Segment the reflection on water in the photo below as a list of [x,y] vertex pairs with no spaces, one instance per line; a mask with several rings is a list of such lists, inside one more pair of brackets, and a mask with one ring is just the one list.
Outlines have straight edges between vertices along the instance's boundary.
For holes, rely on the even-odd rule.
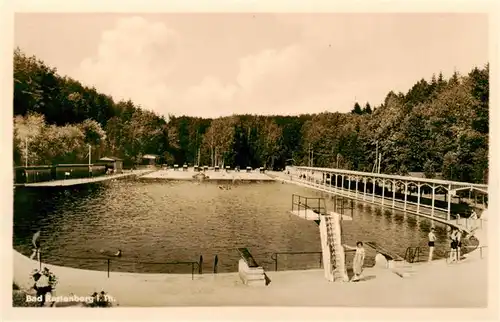
[[[67,188],[35,189],[16,189],[14,203],[14,248],[29,256],[31,249],[31,237],[36,229],[42,228],[43,259],[50,263],[73,267],[101,270],[107,270],[107,260],[81,259],[101,257],[100,250],[123,249],[123,258],[111,260],[111,270],[135,272],[164,272],[187,273],[192,271],[190,265],[180,266],[160,264],[175,261],[197,261],[201,254],[204,259],[204,272],[211,272],[215,254],[219,259],[218,272],[237,271],[238,254],[236,248],[246,246],[265,269],[274,269],[274,262],[270,259],[273,252],[321,252],[318,226],[314,222],[301,219],[290,214],[292,194],[313,197],[322,195],[310,189],[293,185],[273,183],[236,185],[230,190],[220,190],[214,183],[198,184],[191,182],[176,182],[154,183],[129,180],[124,180]],[[426,254],[427,234],[430,228],[429,220],[369,205],[358,203],[354,210],[353,221],[345,221],[343,235],[347,244],[354,245],[358,240],[374,242],[403,256],[408,246],[424,246]],[[314,254],[278,256],[279,269],[319,268],[319,254]],[[436,224],[438,240],[435,253],[439,256],[448,246],[446,228],[442,225]],[[367,265],[372,264],[375,253],[367,247]],[[325,194],[327,210],[333,210],[333,201]],[[159,264],[145,264],[136,262],[155,262]]]

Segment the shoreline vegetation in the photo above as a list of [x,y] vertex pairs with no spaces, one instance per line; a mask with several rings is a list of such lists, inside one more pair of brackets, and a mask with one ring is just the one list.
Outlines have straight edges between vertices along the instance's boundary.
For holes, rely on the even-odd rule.
[[280,169],[291,163],[318,166],[371,172],[375,163],[376,151],[382,156],[380,165],[381,173],[406,175],[412,172],[423,172],[429,179],[439,174],[444,179],[477,183],[487,183],[488,171],[489,93],[489,64],[474,68],[466,75],[453,74],[448,80],[440,73],[432,76],[429,80],[421,79],[405,93],[389,92],[381,105],[372,107],[369,103],[355,103],[351,113],[328,112],[295,116],[237,115],[212,119],[183,116],[159,116],[130,101],[115,102],[111,97],[68,77],[59,75],[56,70],[35,57],[27,55],[18,48],[14,52],[14,166],[26,165],[26,149],[28,165],[87,163],[90,144],[92,162],[104,156],[112,155],[123,159],[124,166],[140,164],[145,154],[158,154],[160,163],[218,165],[262,167]]

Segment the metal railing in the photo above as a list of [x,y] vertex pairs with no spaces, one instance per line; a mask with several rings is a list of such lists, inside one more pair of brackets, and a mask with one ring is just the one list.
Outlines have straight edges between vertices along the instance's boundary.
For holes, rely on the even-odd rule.
[[483,227],[483,221],[485,220],[480,218],[474,219],[466,217],[464,218],[460,217],[460,215],[455,215],[455,216],[454,220],[457,226],[461,225],[470,230],[473,231],[477,229],[482,229]]
[[274,261],[275,271],[278,271],[278,256],[281,255],[302,255],[319,254],[319,268],[322,268],[323,263],[322,262],[322,252],[276,252],[271,255],[271,259]]
[[416,258],[416,262],[418,262],[420,261],[421,249],[418,245],[417,247],[409,247],[407,248],[404,256],[404,260],[409,263],[414,263]]
[[299,215],[302,210],[306,219],[307,217],[308,211],[312,211],[317,214],[326,214],[326,208],[324,198],[318,197],[306,197],[294,194],[292,196],[292,212],[296,210]]
[[337,195],[334,195],[334,208],[335,212],[340,213],[338,214],[344,215],[346,210],[351,210],[350,213],[352,218],[354,214],[355,205],[354,207],[354,200],[350,198]]
[[[203,274],[202,266],[203,262],[203,256],[200,255],[200,259],[199,262],[195,261],[183,261],[161,262],[146,262],[142,261],[126,260],[116,257],[88,257],[68,256],[58,255],[53,257],[62,258],[98,261],[103,261],[106,263],[106,267],[107,277],[110,278],[111,266],[112,262],[121,263],[126,263],[148,265],[161,265],[172,266],[176,265],[181,266],[191,266],[191,272],[192,280],[194,280],[195,269],[198,269],[198,274]],[[39,265],[41,271],[43,262],[41,252],[40,254]]]
[[[408,200],[406,201],[398,196],[394,199],[386,195],[383,196],[377,192],[373,193],[364,193],[358,189],[359,194],[356,193],[356,189],[351,187],[351,190],[347,187],[341,186],[329,185],[326,181],[318,180],[315,181],[312,177],[301,178],[298,176],[290,176],[290,180],[305,184],[319,189],[323,191],[337,194],[341,196],[345,196],[348,198],[353,198],[365,202],[379,204],[372,201],[372,198],[390,202],[383,206],[391,207],[394,201],[394,208],[407,211],[406,207],[399,205],[401,204],[409,206],[420,207],[420,213],[425,214],[422,209],[429,210],[427,211],[434,210],[434,216],[439,217],[439,215],[446,217],[447,213],[447,209],[436,206],[433,207],[431,203],[424,198],[421,198],[421,202],[419,203],[409,200],[412,196],[408,196]],[[454,213],[451,214],[453,217]]]
[[218,270],[218,255],[215,255],[214,260],[213,269],[213,273],[216,274],[217,274]]

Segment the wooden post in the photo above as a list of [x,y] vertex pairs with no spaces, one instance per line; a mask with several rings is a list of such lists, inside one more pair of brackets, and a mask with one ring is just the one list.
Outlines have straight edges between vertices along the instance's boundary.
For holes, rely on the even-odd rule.
[[420,206],[420,201],[421,185],[419,184],[417,184],[418,191],[417,204],[417,214],[419,214]]
[[451,192],[452,194],[452,188],[450,183],[448,186],[448,202],[447,215],[447,219],[448,221],[451,220],[451,203],[452,197]]
[[392,181],[392,192],[393,194],[392,199],[393,197],[392,203],[392,207],[394,210],[395,206],[395,189],[396,191],[395,187],[396,189],[395,185],[395,181]]
[[431,215],[433,218],[434,214],[434,210],[435,206],[434,208],[435,202],[435,190],[436,188],[434,183],[433,182],[432,191],[432,199],[431,203],[432,201],[431,208]]
[[335,192],[337,192],[338,188],[338,174],[335,174]]
[[384,204],[385,192],[385,179],[382,179],[382,199],[381,203],[383,207]]
[[355,188],[356,190],[355,195],[357,201],[358,198],[358,185],[359,177],[356,177],[356,181]]
[[363,200],[366,200],[366,194],[367,180],[365,176],[363,179],[364,185],[364,189]]
[[348,176],[348,188],[349,194],[347,195],[351,196],[351,178],[352,177]]
[[372,177],[372,201],[374,204],[375,200],[375,191],[376,179],[373,179]]
[[407,202],[408,186],[408,182],[404,182],[405,189],[404,196],[404,211],[406,211],[407,207]]
[[28,137],[26,137],[25,140],[25,167],[28,167]]

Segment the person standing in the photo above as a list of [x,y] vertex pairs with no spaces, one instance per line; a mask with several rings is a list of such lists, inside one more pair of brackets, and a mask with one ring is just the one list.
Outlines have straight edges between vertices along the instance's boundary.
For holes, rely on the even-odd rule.
[[33,236],[32,241],[33,248],[33,252],[31,256],[30,255],[30,259],[34,259],[36,255],[37,259],[37,261],[40,261],[40,239],[41,231],[39,230],[37,230]]
[[435,244],[436,238],[435,232],[435,228],[433,227],[431,227],[431,229],[428,235],[428,239],[429,253],[428,261],[430,262],[433,260],[433,256]]
[[461,249],[462,245],[461,241],[462,233],[460,229],[456,229],[456,231],[455,238],[457,247],[456,252],[456,260],[459,261],[461,260]]
[[353,261],[353,271],[354,275],[351,281],[359,281],[362,273],[364,263],[365,255],[365,250],[361,241],[358,241],[356,245],[354,258]]
[[45,269],[39,277],[35,285],[36,295],[37,299],[40,298],[39,306],[43,306],[45,305],[46,297],[47,293],[51,293],[51,289],[48,270]]
[[450,237],[451,241],[450,260],[452,262],[454,262],[458,260],[458,229],[454,227],[453,226],[452,231]]

